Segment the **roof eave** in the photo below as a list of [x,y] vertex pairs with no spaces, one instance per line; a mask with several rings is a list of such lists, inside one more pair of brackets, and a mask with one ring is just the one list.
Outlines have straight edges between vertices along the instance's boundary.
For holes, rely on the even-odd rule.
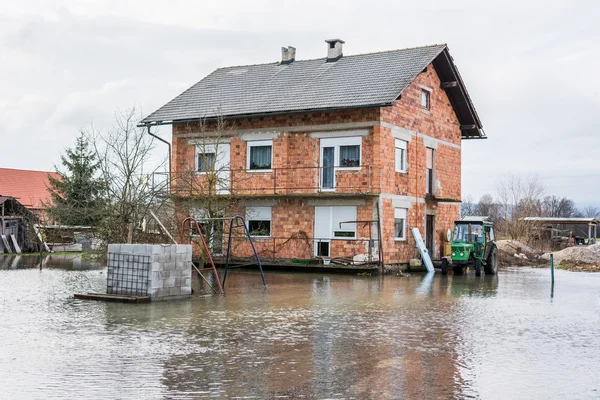
[[363,105],[348,107],[341,107],[319,108],[284,111],[267,112],[244,114],[240,114],[216,116],[211,116],[164,121],[158,120],[143,120],[136,126],[142,127],[191,123],[202,121],[206,121],[208,122],[217,120],[221,118],[225,120],[237,120],[245,118],[255,118],[271,116],[292,115],[302,114],[316,112],[329,112],[376,108],[383,107],[392,106],[394,102],[386,102],[369,105]]
[[442,83],[451,82],[455,85],[444,88],[452,106],[462,126],[468,126],[468,128],[461,130],[462,139],[486,139],[487,137],[483,129],[483,126],[461,76],[449,53],[447,46],[432,62]]

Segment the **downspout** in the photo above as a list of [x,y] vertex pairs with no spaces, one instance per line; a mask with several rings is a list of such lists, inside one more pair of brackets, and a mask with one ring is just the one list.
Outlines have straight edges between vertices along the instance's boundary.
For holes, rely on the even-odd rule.
[[147,130],[149,135],[155,138],[164,143],[168,146],[168,172],[169,176],[168,181],[168,192],[170,192],[171,186],[171,143],[165,140],[154,134],[150,131],[150,126],[147,126]]

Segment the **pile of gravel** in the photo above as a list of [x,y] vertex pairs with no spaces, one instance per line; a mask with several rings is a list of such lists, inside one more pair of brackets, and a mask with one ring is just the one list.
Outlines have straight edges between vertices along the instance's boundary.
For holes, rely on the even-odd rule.
[[[582,264],[593,265],[600,265],[600,244],[593,244],[595,245],[583,246],[584,245],[568,247],[560,251],[553,252],[556,265],[565,264],[571,264],[578,265]],[[546,253],[541,256],[541,259],[549,261],[550,257],[550,253]]]

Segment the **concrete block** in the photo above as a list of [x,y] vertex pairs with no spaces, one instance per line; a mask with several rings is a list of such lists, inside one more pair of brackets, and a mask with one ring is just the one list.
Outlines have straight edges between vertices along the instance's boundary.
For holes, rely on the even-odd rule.
[[158,288],[153,288],[148,290],[148,296],[151,296],[149,297],[154,298],[158,296]]
[[121,244],[120,247],[120,253],[123,254],[133,254],[133,245],[129,244]]
[[162,254],[164,253],[162,245],[152,245],[151,248],[151,254],[156,255]]
[[165,297],[169,295],[169,289],[167,288],[161,288],[157,290],[157,297]]
[[151,267],[151,271],[155,272],[163,270],[162,269],[162,264],[159,262],[152,262]]
[[177,287],[170,287],[169,290],[169,296],[177,296],[181,295],[181,288]]
[[134,244],[133,247],[133,254],[140,255],[144,255],[148,254],[148,246],[144,244]]
[[176,250],[177,254],[181,254],[185,255],[187,251],[186,246],[187,245],[177,245]]
[[165,284],[165,287],[169,287],[170,288],[175,286],[175,278],[168,278],[164,280]]
[[119,244],[109,244],[108,247],[108,253],[120,253],[120,249],[121,245]]
[[185,279],[184,277],[184,282],[183,287],[191,287],[191,277],[186,277]]
[[173,279],[175,279],[174,285],[175,287],[179,287],[183,286],[184,281],[183,278],[182,278],[177,277]]
[[176,262],[174,261],[171,261],[164,263],[164,267],[163,265],[164,270],[175,270],[176,268]]
[[181,295],[191,295],[191,287],[183,287],[180,289]]

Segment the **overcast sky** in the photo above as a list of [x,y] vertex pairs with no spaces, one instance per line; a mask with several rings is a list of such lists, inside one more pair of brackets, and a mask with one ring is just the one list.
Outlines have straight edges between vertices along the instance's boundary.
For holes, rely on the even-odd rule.
[[[109,127],[116,111],[134,106],[149,114],[218,67],[279,61],[281,46],[295,45],[298,59],[317,58],[326,56],[325,38],[339,37],[346,41],[344,51],[346,55],[446,42],[465,82],[488,135],[488,140],[463,141],[463,195],[494,194],[498,177],[507,173],[539,174],[550,193],[574,199],[581,206],[600,203],[600,75],[600,4],[597,0],[581,1],[524,0],[484,1],[478,0],[356,1],[241,1],[112,1],[92,0],[14,1],[0,0],[0,167],[51,170],[64,149],[73,145],[79,129],[93,122],[96,127]],[[164,126],[158,133],[170,140],[170,128]]]

